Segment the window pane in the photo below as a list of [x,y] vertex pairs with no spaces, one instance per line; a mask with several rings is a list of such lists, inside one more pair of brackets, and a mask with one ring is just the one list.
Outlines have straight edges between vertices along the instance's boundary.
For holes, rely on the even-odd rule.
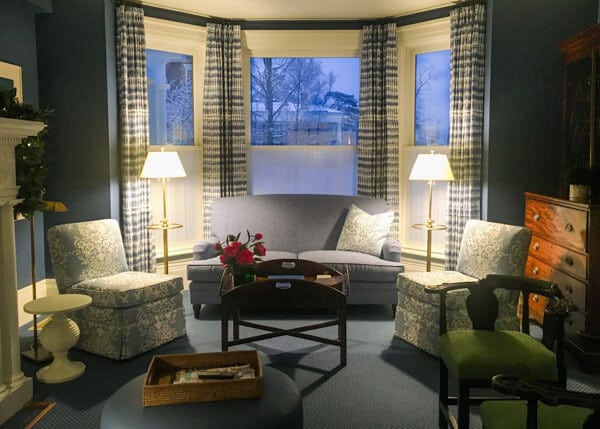
[[147,49],[147,68],[149,115],[150,145],[194,145],[193,100],[193,67],[192,56],[171,52]]
[[441,51],[429,52],[416,55],[415,82],[415,145],[449,145],[450,81],[450,49]]
[[251,149],[250,187],[252,193],[299,193],[356,194],[356,148],[358,132],[359,58],[263,58],[253,57],[251,61]]

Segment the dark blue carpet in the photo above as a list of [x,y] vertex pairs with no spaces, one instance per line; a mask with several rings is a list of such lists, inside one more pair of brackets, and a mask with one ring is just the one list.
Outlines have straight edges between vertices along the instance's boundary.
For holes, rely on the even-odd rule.
[[[437,359],[394,337],[394,323],[390,306],[349,306],[348,325],[348,362],[346,367],[339,368],[339,348],[290,337],[280,337],[239,347],[254,347],[260,352],[263,363],[282,370],[296,382],[303,396],[304,424],[305,429],[400,428],[428,429],[437,427]],[[146,371],[153,355],[197,352],[220,351],[220,306],[203,306],[199,320],[194,319],[186,290],[184,300],[186,307],[187,335],[161,347],[126,361],[116,361],[72,349],[69,358],[85,362],[88,368],[82,377],[66,383],[48,385],[35,381],[35,372],[42,366],[22,358],[22,369],[27,376],[34,377],[34,401],[56,401],[56,406],[36,424],[35,429],[98,428],[104,401],[125,383]],[[321,314],[253,314],[248,316],[256,320],[277,319],[276,325],[290,327],[324,319]],[[599,390],[600,376],[583,374],[571,363],[569,370],[569,388],[586,391]],[[35,413],[22,411],[12,418],[1,428],[22,428]],[[31,332],[22,329],[23,350],[31,343]],[[335,337],[336,327],[320,329],[317,334]],[[475,412],[472,418],[472,428],[477,429],[482,427]],[[242,327],[242,336],[250,329]]]

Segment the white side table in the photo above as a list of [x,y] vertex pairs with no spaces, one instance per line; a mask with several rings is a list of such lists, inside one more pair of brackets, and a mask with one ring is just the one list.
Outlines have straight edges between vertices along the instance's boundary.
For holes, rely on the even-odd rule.
[[44,348],[52,353],[54,358],[51,364],[40,369],[36,374],[38,380],[47,383],[59,383],[72,380],[82,375],[85,370],[85,364],[81,362],[76,362],[68,360],[68,350],[77,343],[80,331],[78,325],[66,316],[65,312],[77,310],[89,306],[92,301],[90,296],[79,294],[61,294],[54,296],[49,296],[33,300],[25,304],[23,308],[26,313],[44,315],[52,315],[51,319],[43,328],[40,334],[40,341]]

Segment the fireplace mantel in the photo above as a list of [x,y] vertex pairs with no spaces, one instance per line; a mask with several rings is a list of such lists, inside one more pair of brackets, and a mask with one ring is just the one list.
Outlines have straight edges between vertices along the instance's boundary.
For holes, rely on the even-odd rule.
[[42,122],[0,118],[0,297],[0,364],[0,425],[22,408],[24,404],[32,398],[33,392],[33,386],[32,379],[23,375],[20,364],[20,346],[18,318],[16,259],[13,208],[17,202],[18,187],[16,183],[15,152],[14,148],[26,137],[35,135],[46,126]]

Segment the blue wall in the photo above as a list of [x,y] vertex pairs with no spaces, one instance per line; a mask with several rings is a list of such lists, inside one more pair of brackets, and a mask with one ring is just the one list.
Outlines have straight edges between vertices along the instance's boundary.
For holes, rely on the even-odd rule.
[[[46,230],[56,224],[104,218],[119,218],[119,163],[117,137],[117,112],[114,34],[114,2],[110,0],[61,0],[54,1],[52,14],[38,15],[37,23],[40,100],[55,109],[49,129],[48,139],[53,147],[48,160],[54,167],[47,181],[47,189],[68,206],[69,212],[48,214],[44,218]],[[46,270],[51,273],[50,260],[46,257]]]
[[558,44],[596,23],[598,14],[598,0],[565,1],[561,0],[488,0],[486,79],[486,130],[484,138],[484,178],[483,217],[489,220],[523,225],[524,213],[524,191],[556,195],[560,187],[562,140],[561,118],[563,75],[563,55]]
[[[38,87],[35,19],[36,8],[26,1],[14,0],[3,0],[0,4],[0,61],[11,63],[21,67],[23,88],[23,102],[38,106]],[[29,222],[25,220],[15,221],[16,250],[18,285],[20,287],[31,283],[31,262]],[[36,264],[36,278],[42,280],[45,276],[43,214],[37,213],[34,228],[36,232],[35,246]]]

